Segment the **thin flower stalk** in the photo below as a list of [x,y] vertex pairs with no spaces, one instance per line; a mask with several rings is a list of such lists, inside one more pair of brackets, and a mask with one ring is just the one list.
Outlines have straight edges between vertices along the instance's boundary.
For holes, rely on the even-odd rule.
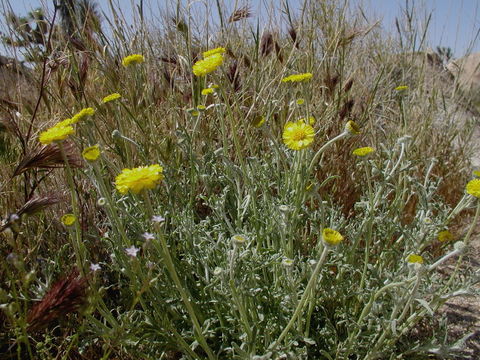
[[67,181],[71,195],[71,202],[73,214],[76,218],[78,220],[74,222],[74,244],[77,263],[77,267],[83,276],[86,274],[85,264],[86,262],[86,248],[82,241],[82,237],[81,232],[78,209],[78,202],[75,184],[74,183],[72,170],[70,166],[69,162],[62,143],[57,143],[65,163],[65,168]]
[[[155,229],[158,236],[158,241],[160,244],[160,252],[166,267],[180,295],[193,324],[197,341],[206,353],[210,360],[217,359],[208,345],[202,331],[202,328],[195,311],[190,301],[191,296],[185,288],[184,288],[178,275],[167,244],[163,231],[159,223],[155,223]],[[150,198],[147,191],[142,192],[147,210],[148,218],[151,219],[154,213]]]
[[275,349],[282,341],[286,336],[299,317],[302,313],[304,307],[309,297],[318,276],[322,267],[326,260],[329,249],[329,246],[324,246],[322,253],[318,262],[309,280],[302,296],[293,314],[288,323],[276,341],[269,346],[269,349]]

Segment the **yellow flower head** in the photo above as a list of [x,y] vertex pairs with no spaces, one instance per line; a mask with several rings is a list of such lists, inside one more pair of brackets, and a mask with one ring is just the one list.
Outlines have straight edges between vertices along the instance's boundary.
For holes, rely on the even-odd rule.
[[121,194],[125,194],[130,191],[136,194],[140,193],[143,189],[152,189],[164,178],[162,173],[163,169],[160,165],[156,164],[155,165],[145,166],[129,169],[123,169],[121,173],[116,177],[115,184],[116,188]]
[[301,82],[310,80],[313,76],[313,74],[311,73],[304,73],[300,74],[296,74],[288,76],[282,79],[282,82],[286,83],[287,82]]
[[345,131],[352,135],[357,135],[361,133],[359,126],[353,121],[351,120],[347,122],[345,126]]
[[399,85],[401,86],[397,86],[395,89],[396,91],[401,92],[408,90],[409,87],[405,85]]
[[253,120],[252,124],[255,128],[259,128],[264,124],[266,120],[265,116],[261,115],[259,116],[258,116]]
[[197,76],[204,76],[209,73],[213,72],[215,70],[221,65],[222,65],[224,59],[221,53],[217,53],[196,62],[193,66],[193,73]]
[[[316,120],[314,116],[309,116],[308,121],[308,124],[312,126],[315,124]],[[305,120],[305,118],[302,118],[297,121],[303,121],[301,122],[307,123]]]
[[206,96],[207,95],[212,94],[214,93],[214,89],[212,88],[206,88],[202,90],[201,93],[201,94]]
[[133,54],[123,58],[122,63],[123,66],[126,67],[133,65],[140,64],[144,62],[145,60],[144,56],[139,54]]
[[296,100],[296,104],[299,105],[303,105],[305,101],[303,98],[300,98]]
[[466,186],[466,192],[469,194],[478,198],[480,198],[480,179],[474,179],[470,181],[469,181]]
[[82,156],[85,160],[90,161],[95,161],[99,158],[100,154],[100,150],[99,145],[96,145],[85,148],[82,152]]
[[438,233],[438,240],[441,242],[445,242],[452,241],[454,238],[453,234],[449,231],[447,230],[443,230]]
[[203,52],[203,57],[206,58],[213,55],[218,54],[222,54],[226,52],[226,49],[222,47],[218,47],[218,48],[213,49]]
[[66,226],[70,226],[74,224],[76,220],[76,219],[75,215],[71,214],[66,214],[61,217],[61,222]]
[[58,126],[56,125],[41,133],[40,132],[39,139],[40,143],[45,145],[49,144],[53,142],[59,142],[64,140],[70,135],[74,133],[73,127],[69,125],[65,126]]
[[307,124],[301,120],[296,122],[287,122],[284,127],[283,136],[283,141],[287,146],[289,148],[293,150],[300,150],[309,147],[312,143],[314,139],[315,132],[312,126]]
[[80,111],[71,118],[71,123],[74,124],[86,118],[86,117],[94,115],[95,111],[93,108],[89,107],[90,108],[85,108]]
[[361,147],[354,150],[353,150],[352,154],[361,157],[363,157],[375,151],[375,149],[371,147]]
[[407,259],[408,263],[413,264],[417,263],[419,264],[423,264],[424,262],[424,260],[422,256],[414,254],[412,254],[407,257]]
[[326,228],[322,230],[322,238],[323,240],[327,245],[334,246],[338,245],[340,242],[344,240],[344,237],[337,231],[330,228]]
[[246,243],[247,239],[244,235],[237,234],[231,237],[231,239],[232,243],[237,246],[240,246]]
[[197,110],[201,111],[205,111],[206,110],[206,106],[204,105],[198,105],[197,108]]
[[74,124],[73,120],[70,118],[68,118],[64,120],[59,122],[54,126],[57,127],[63,127],[67,126],[72,125]]
[[103,103],[107,103],[111,101],[113,101],[122,97],[121,96],[119,93],[113,93],[103,98],[102,101]]

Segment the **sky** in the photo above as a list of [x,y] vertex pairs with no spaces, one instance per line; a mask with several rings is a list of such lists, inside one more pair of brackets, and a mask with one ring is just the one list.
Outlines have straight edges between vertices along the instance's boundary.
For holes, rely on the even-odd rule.
[[[418,10],[417,15],[420,27],[425,26],[427,16],[432,15],[427,36],[427,42],[430,47],[443,46],[453,49],[454,57],[460,57],[469,52],[480,52],[480,0],[408,0],[409,5],[414,4]],[[395,17],[402,18],[402,13],[407,0],[347,0],[352,8],[361,6],[372,24],[377,20],[381,20],[381,27],[388,32],[395,32]],[[260,26],[271,26],[281,15],[277,12],[269,21],[265,20],[272,11],[272,3],[277,8],[281,5],[281,0],[220,0],[230,11],[234,9],[236,3],[242,5],[249,4],[253,13],[257,16]],[[0,13],[4,12],[6,2],[10,4],[14,12],[21,15],[44,4],[51,10],[53,6],[53,0],[0,0]],[[144,0],[147,17],[152,16],[157,18],[161,11],[169,7],[164,4],[173,4],[175,0]],[[111,0],[115,3],[115,7],[123,12],[126,18],[132,18],[133,10],[140,2],[140,0]],[[188,3],[195,7],[204,7],[203,3],[209,2],[214,9],[215,0],[183,0],[183,3]],[[108,0],[96,0],[106,17],[110,16]],[[301,0],[287,0],[293,10],[300,8]],[[0,20],[0,28],[2,24],[3,20]]]

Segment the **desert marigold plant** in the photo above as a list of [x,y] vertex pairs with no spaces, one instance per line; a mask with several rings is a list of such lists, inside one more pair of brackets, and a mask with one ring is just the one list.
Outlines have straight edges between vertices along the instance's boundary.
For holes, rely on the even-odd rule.
[[96,145],[85,148],[82,152],[82,156],[85,160],[90,161],[95,161],[99,158],[100,154],[100,150],[99,145]]
[[324,228],[322,231],[322,238],[323,240],[327,245],[334,246],[338,245],[340,242],[344,240],[344,237],[337,231],[330,228]]
[[374,152],[375,150],[374,148],[370,147],[361,147],[354,150],[353,150],[352,154],[360,157],[364,157],[369,154]]
[[218,54],[222,54],[226,52],[226,49],[222,47],[218,47],[218,48],[213,49],[203,52],[203,57],[206,58],[213,55]]
[[312,126],[308,124],[301,120],[295,122],[287,122],[284,127],[283,136],[282,134],[283,141],[287,146],[289,148],[293,150],[301,150],[308,147],[314,142],[315,132]]
[[123,169],[121,173],[116,177],[115,184],[116,188],[121,194],[125,194],[130,191],[137,194],[146,189],[153,189],[164,177],[162,173],[163,169],[160,165],[156,164],[155,165],[143,166],[131,169]]
[[410,254],[407,258],[407,262],[411,264],[417,264],[415,263],[421,264],[425,263],[423,257],[420,255],[414,254]]
[[438,233],[438,240],[441,242],[445,242],[452,241],[454,238],[452,233],[448,230],[443,230]]
[[67,138],[75,132],[72,126],[69,125],[65,126],[58,126],[56,125],[41,133],[40,132],[39,138],[40,144],[47,145],[53,142],[61,142]]
[[93,116],[95,114],[95,110],[93,108],[89,107],[90,108],[85,108],[81,110],[72,117],[70,121],[71,121],[72,124],[74,124],[84,119],[89,116]]
[[302,82],[309,81],[313,76],[313,74],[311,73],[303,73],[299,74],[294,74],[286,77],[282,79],[282,82],[286,83],[287,82]]
[[70,226],[74,224],[76,220],[76,216],[73,214],[66,214],[62,216],[60,220],[61,220],[62,224],[63,224],[66,226]]
[[345,126],[345,132],[346,132],[351,135],[357,135],[361,133],[360,128],[357,123],[356,123],[352,120],[351,120],[347,122]]
[[205,76],[205,75],[214,71],[220,66],[223,64],[224,59],[221,53],[217,53],[215,54],[207,57],[202,60],[197,61],[193,66],[193,72],[195,76]]
[[145,60],[144,56],[139,54],[133,54],[128,56],[127,56],[122,59],[122,65],[125,67],[129,67],[129,66],[143,63]]
[[480,179],[474,179],[470,181],[469,181],[466,186],[466,192],[471,195],[475,197],[480,198]]
[[106,96],[102,99],[102,103],[107,103],[118,99],[121,98],[121,94],[117,93],[113,93],[111,94]]

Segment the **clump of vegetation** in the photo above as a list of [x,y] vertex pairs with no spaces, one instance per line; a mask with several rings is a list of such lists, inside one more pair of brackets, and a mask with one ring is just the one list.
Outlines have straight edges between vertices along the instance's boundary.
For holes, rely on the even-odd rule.
[[[345,359],[426,358],[432,353],[448,357],[457,348],[438,335],[413,338],[410,333],[420,324],[432,324],[435,311],[450,298],[466,292],[475,280],[465,275],[463,259],[480,213],[480,179],[469,180],[468,129],[451,122],[459,108],[448,106],[453,94],[441,75],[425,80],[429,65],[417,48],[418,34],[412,27],[400,32],[401,42],[395,42],[362,16],[346,16],[347,8],[335,1],[305,2],[299,13],[292,13],[287,0],[281,4],[289,30],[267,29],[245,32],[255,14],[247,7],[234,8],[230,15],[217,1],[219,26],[204,21],[177,2],[160,31],[148,27],[141,6],[137,28],[126,27],[120,13],[112,7],[113,19],[106,19],[113,29],[110,36],[104,35],[96,9],[72,1],[55,5],[53,16],[43,16],[45,41],[21,44],[30,55],[39,90],[35,108],[18,104],[2,107],[1,162],[5,175],[0,182],[1,208],[7,209],[0,229],[1,273],[0,351],[6,358],[285,359]],[[455,227],[460,218],[476,209],[472,223],[464,232]],[[454,271],[446,275],[437,270],[452,257],[457,263]],[[59,15],[63,26],[54,23]]]

